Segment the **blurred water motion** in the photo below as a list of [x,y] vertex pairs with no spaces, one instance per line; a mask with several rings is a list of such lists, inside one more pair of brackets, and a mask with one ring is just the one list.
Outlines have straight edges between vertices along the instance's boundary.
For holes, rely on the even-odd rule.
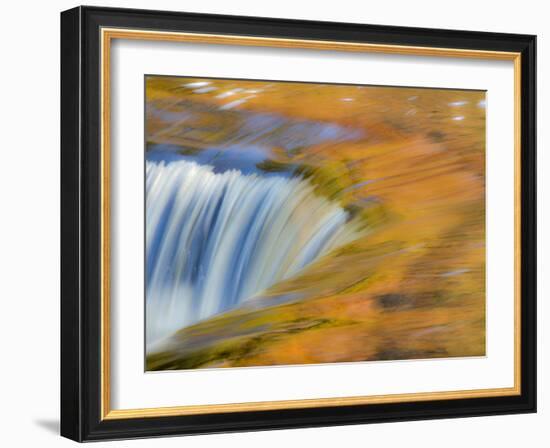
[[146,209],[147,325],[146,337],[149,345],[185,326],[239,306],[274,284],[294,276],[306,266],[335,248],[357,239],[361,235],[359,223],[349,219],[349,214],[336,204],[314,194],[312,185],[298,178],[264,177],[253,174],[247,176],[236,170],[231,170],[221,174],[214,173],[210,167],[184,161],[170,163],[146,163]]
[[148,370],[385,360],[485,355],[485,93],[474,91],[149,76],[146,80],[147,256],[146,314]]

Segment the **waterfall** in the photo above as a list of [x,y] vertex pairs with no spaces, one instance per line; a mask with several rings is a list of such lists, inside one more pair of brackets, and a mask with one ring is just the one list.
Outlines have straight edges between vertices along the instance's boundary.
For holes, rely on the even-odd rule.
[[244,175],[235,169],[216,174],[212,167],[181,160],[172,163],[146,161],[146,338],[148,347],[183,327],[236,307],[280,281],[291,277],[318,258],[335,248],[357,238],[357,227],[348,221],[348,213],[339,206],[316,194],[308,180],[278,176]]

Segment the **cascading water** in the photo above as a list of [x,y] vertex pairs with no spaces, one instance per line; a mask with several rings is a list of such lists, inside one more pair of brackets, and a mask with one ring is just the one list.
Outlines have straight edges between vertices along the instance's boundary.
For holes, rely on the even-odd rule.
[[291,277],[315,260],[358,236],[357,226],[348,221],[348,213],[339,206],[314,193],[312,185],[304,179],[276,176],[244,175],[235,169],[216,174],[212,167],[181,160],[168,163],[146,161],[146,335],[148,347],[183,327],[236,307],[280,281]]

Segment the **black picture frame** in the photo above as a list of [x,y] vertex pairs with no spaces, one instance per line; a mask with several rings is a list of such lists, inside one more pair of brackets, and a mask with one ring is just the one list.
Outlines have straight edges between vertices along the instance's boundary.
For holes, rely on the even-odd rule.
[[[526,35],[290,20],[92,7],[78,7],[61,13],[61,424],[61,436],[80,441],[306,427],[536,412],[536,81],[536,36]],[[436,400],[400,403],[373,404],[155,417],[108,419],[101,419],[101,254],[100,250],[101,222],[100,146],[101,134],[100,31],[102,27],[313,40],[512,52],[521,53],[521,303],[520,307],[521,339],[520,367],[521,373],[521,394],[512,396]]]

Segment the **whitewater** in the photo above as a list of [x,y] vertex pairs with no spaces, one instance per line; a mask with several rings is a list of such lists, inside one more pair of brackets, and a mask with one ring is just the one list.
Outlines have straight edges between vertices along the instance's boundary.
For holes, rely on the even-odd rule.
[[146,345],[151,346],[184,327],[240,306],[277,283],[295,276],[307,266],[335,249],[357,238],[359,234],[359,226],[340,205],[317,194],[309,180],[298,177],[251,174],[245,175],[236,169],[215,173],[213,167],[183,160],[168,162],[146,162]]

